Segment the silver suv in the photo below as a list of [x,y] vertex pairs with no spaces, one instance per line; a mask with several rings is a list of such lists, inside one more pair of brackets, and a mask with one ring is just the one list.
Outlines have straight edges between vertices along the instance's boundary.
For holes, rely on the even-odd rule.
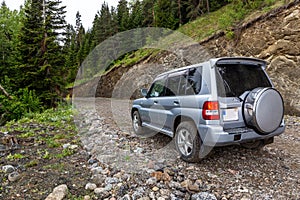
[[284,114],[284,106],[282,97],[279,92],[275,89],[265,70],[267,63],[262,60],[251,58],[237,57],[239,58],[224,58],[212,59],[206,62],[170,71],[157,76],[150,88],[150,90],[142,89],[143,98],[134,100],[131,113],[134,132],[139,135],[146,135],[150,130],[163,133],[171,137],[175,137],[175,146],[182,159],[189,162],[196,162],[205,157],[212,147],[239,144],[248,148],[257,148],[273,142],[274,137],[284,132],[285,126],[283,118]]

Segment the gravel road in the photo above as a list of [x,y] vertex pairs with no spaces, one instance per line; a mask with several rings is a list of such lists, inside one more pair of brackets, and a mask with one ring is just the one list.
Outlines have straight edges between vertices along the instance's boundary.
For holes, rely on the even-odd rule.
[[209,156],[199,163],[192,164],[181,161],[174,149],[172,139],[161,134],[157,134],[151,137],[143,138],[138,137],[132,133],[129,113],[131,102],[123,100],[117,100],[97,98],[98,99],[75,99],[75,105],[79,111],[76,123],[79,129],[84,146],[91,155],[90,167],[94,174],[90,182],[98,187],[94,191],[96,199],[207,199],[296,199],[300,199],[300,117],[285,116],[287,128],[285,133],[275,138],[275,142],[259,150],[248,150],[238,146],[221,147],[213,149]]

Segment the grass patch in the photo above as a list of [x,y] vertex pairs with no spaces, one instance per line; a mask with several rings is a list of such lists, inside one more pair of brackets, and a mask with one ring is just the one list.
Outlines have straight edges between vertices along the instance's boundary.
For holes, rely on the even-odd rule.
[[[36,129],[39,130],[39,128],[34,128],[24,125],[27,124],[31,123],[38,124],[42,124],[48,126],[52,126],[56,128],[59,128],[64,127],[65,130],[70,130],[75,131],[76,129],[75,125],[73,122],[74,111],[70,105],[61,105],[56,108],[54,108],[46,110],[42,113],[31,113],[26,115],[21,119],[16,122],[17,121],[11,121],[7,123],[5,127],[0,128],[0,131],[8,131],[12,130],[24,132],[27,131],[32,133],[27,133],[28,135],[24,134],[23,137],[33,135],[33,131]],[[23,124],[20,126],[18,125]]]
[[232,28],[239,22],[243,20],[249,20],[254,17],[262,14],[267,12],[272,9],[282,6],[284,3],[284,1],[267,0],[260,1],[254,1],[249,4],[251,5],[246,6],[241,3],[233,3],[229,4],[214,12],[206,14],[191,22],[184,25],[177,30],[191,37],[197,41],[200,41],[210,36],[219,31],[225,31],[225,32],[229,31],[226,37],[232,38],[233,36],[231,32]]
[[32,131],[28,131],[30,132],[23,133],[18,136],[20,138],[27,138],[34,137],[36,134]]
[[21,154],[17,153],[15,154],[10,154],[6,157],[8,161],[9,160],[12,161],[22,159],[26,157],[27,156],[25,156]]
[[39,162],[38,160],[33,160],[25,164],[25,167],[28,168],[36,166],[40,163]]
[[76,150],[68,148],[64,148],[66,149],[63,149],[62,153],[56,155],[55,157],[60,159],[66,157],[73,155],[76,151]]

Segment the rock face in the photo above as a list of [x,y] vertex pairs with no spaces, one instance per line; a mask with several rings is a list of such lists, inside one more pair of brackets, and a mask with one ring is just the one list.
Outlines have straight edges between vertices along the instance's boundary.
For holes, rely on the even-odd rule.
[[270,76],[275,86],[281,93],[284,97],[287,114],[299,114],[300,108],[300,81],[299,83],[300,72],[299,68],[300,64],[300,8],[299,1],[296,1],[286,6],[271,12],[253,23],[249,23],[249,27],[238,31],[238,34],[235,39],[228,40],[225,35],[215,40],[211,40],[203,44],[205,46],[216,56],[247,56],[260,58],[268,61],[269,65],[267,71]]
[[191,64],[198,63],[213,57],[230,56],[243,56],[260,58],[266,60],[269,64],[267,70],[275,86],[281,93],[285,100],[286,114],[295,114],[300,115],[300,80],[299,82],[300,72],[299,68],[300,62],[300,1],[296,1],[268,13],[246,22],[236,29],[234,38],[230,39],[224,34],[219,33],[212,37],[201,42],[199,46],[195,46],[182,49],[178,49],[177,53],[162,52],[141,62],[136,65],[129,67],[122,67],[116,68],[96,81],[99,81],[97,88],[89,88],[87,84],[80,88],[85,91],[90,90],[93,92],[88,96],[105,97],[110,97],[135,98],[140,97],[139,90],[144,87],[148,87],[156,75],[165,71]]

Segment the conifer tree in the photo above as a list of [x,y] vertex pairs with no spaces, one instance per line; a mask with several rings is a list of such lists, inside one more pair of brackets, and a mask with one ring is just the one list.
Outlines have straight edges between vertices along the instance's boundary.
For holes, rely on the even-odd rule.
[[22,63],[18,68],[19,73],[17,81],[19,88],[28,88],[36,91],[39,96],[46,105],[50,106],[54,105],[63,88],[62,69],[64,65],[64,60],[62,44],[61,44],[64,40],[66,24],[65,17],[65,6],[61,6],[61,1],[57,0],[31,0],[29,4],[25,8],[25,17],[23,21],[24,25],[21,30],[20,35],[20,43],[19,48],[21,55],[20,63]]
[[9,10],[4,1],[3,1],[0,8],[0,74],[1,74],[0,78],[0,82],[4,80],[7,75],[9,79],[10,75],[15,73],[13,68],[17,63],[18,53],[17,49],[18,39],[18,34],[22,25],[19,20],[22,18],[22,11],[19,12],[15,10],[13,11]]
[[119,27],[119,30],[120,32],[125,31],[129,29],[129,13],[128,2],[125,0],[119,0],[117,8],[117,15]]
[[176,6],[176,2],[168,0],[157,0],[156,4],[154,6],[155,13],[155,17],[154,22],[155,26],[160,27],[168,28],[173,29],[177,28],[178,24],[178,18],[176,18],[176,13],[177,11]]

